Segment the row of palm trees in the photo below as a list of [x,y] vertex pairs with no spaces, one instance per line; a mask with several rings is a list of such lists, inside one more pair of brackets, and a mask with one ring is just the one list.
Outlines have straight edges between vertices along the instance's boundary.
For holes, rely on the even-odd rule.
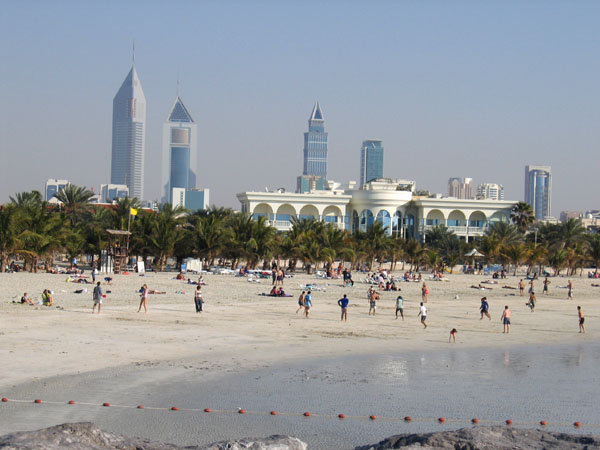
[[427,230],[425,242],[388,235],[388,231],[377,221],[365,231],[349,232],[330,224],[311,219],[292,219],[292,228],[284,233],[272,228],[264,217],[257,218],[225,208],[213,208],[192,212],[164,203],[155,211],[140,209],[136,216],[130,216],[131,209],[139,209],[139,202],[135,199],[119,199],[112,206],[90,204],[93,193],[82,187],[70,185],[56,195],[59,204],[48,204],[37,191],[18,193],[0,208],[0,270],[4,271],[10,257],[22,259],[27,270],[36,271],[40,262],[50,268],[58,255],[65,255],[70,259],[83,253],[98,258],[107,245],[107,229],[131,230],[130,253],[146,259],[153,258],[159,270],[163,270],[169,258],[175,258],[178,263],[188,257],[201,258],[211,265],[218,262],[236,267],[241,263],[249,268],[265,267],[274,259],[295,271],[300,262],[310,274],[315,267],[331,268],[335,261],[350,262],[353,267],[362,266],[372,269],[375,265],[387,262],[396,270],[398,261],[412,271],[423,269],[439,270],[473,262],[465,254],[476,246],[485,256],[484,261],[489,264],[501,264],[514,270],[525,264],[529,272],[551,267],[556,275],[566,268],[571,275],[579,268],[600,265],[600,234],[588,233],[575,219],[559,224],[536,224],[528,203],[518,203],[514,208],[510,223],[498,222],[491,224],[484,236],[471,242],[464,241],[443,225]]

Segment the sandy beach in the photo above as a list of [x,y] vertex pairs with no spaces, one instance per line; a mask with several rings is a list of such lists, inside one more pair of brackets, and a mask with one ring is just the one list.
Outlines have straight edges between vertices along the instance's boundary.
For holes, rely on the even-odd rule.
[[[354,273],[355,286],[343,288],[341,280],[325,280],[302,274],[286,279],[284,289],[293,296],[286,298],[263,297],[271,288],[270,279],[251,284],[246,278],[227,275],[204,275],[204,313],[194,313],[193,286],[174,279],[175,273],[115,275],[111,286],[103,284],[103,289],[111,291],[103,301],[102,315],[92,314],[92,285],[87,285],[89,293],[75,294],[83,285],[65,282],[67,275],[17,273],[0,275],[2,332],[0,351],[4,367],[0,388],[4,396],[25,397],[33,385],[40,389],[31,395],[59,396],[69,392],[91,401],[154,401],[160,403],[191,398],[182,387],[192,379],[212,387],[212,402],[235,408],[243,396],[239,390],[228,391],[220,382],[228,377],[238,377],[231,386],[244,386],[244,375],[262,373],[253,377],[254,395],[266,388],[257,380],[280,376],[286,371],[299,372],[305,366],[318,373],[320,368],[337,360],[336,367],[365,367],[364,357],[388,358],[402,352],[407,355],[409,367],[419,365],[423,354],[445,362],[451,354],[470,359],[470,373],[479,373],[475,358],[484,351],[495,355],[501,367],[507,351],[544,354],[544,348],[561,348],[560,355],[597,344],[597,322],[600,306],[597,301],[600,288],[590,286],[599,281],[586,278],[574,276],[574,300],[567,300],[567,278],[551,278],[550,295],[542,296],[542,281],[536,281],[537,307],[532,314],[517,290],[501,288],[506,285],[516,288],[520,277],[509,277],[487,291],[469,288],[486,280],[486,276],[449,274],[447,282],[431,281],[425,276],[429,291],[427,330],[422,329],[418,316],[422,284],[414,282],[401,283],[405,320],[394,319],[396,292],[381,292],[376,316],[368,316],[367,285],[360,282],[361,275]],[[32,429],[59,423],[66,416],[58,411],[32,423],[30,410],[21,406],[1,407],[2,432]],[[300,286],[311,282],[326,290],[313,290],[313,306],[308,319],[296,313]],[[36,301],[45,287],[54,291],[54,308],[15,304],[25,291]],[[310,391],[314,410],[335,411],[326,384]],[[149,313],[137,313],[139,301],[138,288],[145,282],[149,288],[167,293],[149,295]],[[431,369],[443,379],[453,379],[458,370],[451,357],[447,365]],[[348,323],[340,322],[338,299],[345,293],[350,299]],[[500,316],[505,304],[512,310],[510,335],[503,334]],[[492,319],[479,320],[480,297],[488,297]],[[586,334],[578,334],[577,304],[581,306],[586,316]],[[482,398],[480,410],[474,399],[471,414],[491,413]],[[151,436],[157,429],[145,423],[133,431]],[[126,433],[133,430],[106,420],[103,424]],[[448,344],[449,330],[457,328],[457,344]],[[236,428],[225,426],[212,434],[219,438]],[[441,395],[439,389],[427,394],[427,404]],[[486,380],[494,382],[494,369],[485,368]],[[551,378],[542,382],[542,389],[553,390]],[[538,371],[544,372],[544,360],[537,359]],[[268,386],[285,386],[284,381],[270,381]],[[68,419],[78,420],[83,416],[69,412]],[[283,397],[279,405],[283,408],[292,401]],[[180,443],[189,442],[189,434],[183,433]],[[385,428],[377,436],[385,438],[390,430]],[[386,404],[383,398],[374,397],[375,404]],[[94,412],[96,422],[104,421]],[[287,387],[292,393],[298,387]],[[321,448],[329,448],[327,441]]]

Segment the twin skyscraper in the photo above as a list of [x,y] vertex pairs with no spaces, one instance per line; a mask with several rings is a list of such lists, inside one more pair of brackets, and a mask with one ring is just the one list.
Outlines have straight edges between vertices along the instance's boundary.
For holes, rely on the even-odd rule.
[[[146,114],[146,100],[134,64],[113,100],[112,156],[111,165],[111,184],[127,186],[130,197],[142,200],[144,193],[144,173]],[[201,207],[208,201],[203,191],[200,199],[196,187],[197,153],[197,126],[180,97],[178,92],[174,103],[163,126],[162,188],[164,201],[196,209],[194,206]],[[196,201],[191,201],[194,197]]]

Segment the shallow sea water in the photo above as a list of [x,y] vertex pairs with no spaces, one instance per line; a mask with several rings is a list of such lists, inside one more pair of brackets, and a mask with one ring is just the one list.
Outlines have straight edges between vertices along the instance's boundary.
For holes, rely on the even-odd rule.
[[[400,352],[397,347],[384,354],[318,359],[243,373],[233,373],[219,378],[203,376],[197,372],[176,375],[160,382],[145,383],[141,378],[137,384],[134,369],[116,377],[108,372],[49,380],[32,385],[19,386],[4,395],[22,399],[31,390],[44,399],[66,399],[74,390],[87,400],[101,402],[111,398],[114,403],[131,404],[236,410],[242,408],[248,411],[311,412],[311,417],[279,415],[233,414],[92,408],[3,403],[0,409],[1,432],[38,428],[64,422],[89,420],[110,431],[167,442],[190,445],[243,437],[278,434],[293,435],[308,443],[310,449],[348,449],[378,441],[395,434],[453,429],[468,426],[471,418],[501,422],[509,418],[518,426],[525,426],[518,422],[530,422],[532,427],[542,419],[550,422],[549,430],[600,434],[600,425],[576,431],[569,424],[577,420],[585,424],[600,424],[600,397],[597,383],[600,366],[600,343],[553,347],[527,347],[509,349],[465,349],[449,344],[446,349],[433,352]],[[338,412],[350,416],[377,416],[377,420],[317,416],[323,414],[337,416]],[[389,418],[401,418],[408,415],[416,419],[409,423]],[[442,426],[435,419],[444,416],[448,421]],[[451,419],[465,419],[455,423]]]

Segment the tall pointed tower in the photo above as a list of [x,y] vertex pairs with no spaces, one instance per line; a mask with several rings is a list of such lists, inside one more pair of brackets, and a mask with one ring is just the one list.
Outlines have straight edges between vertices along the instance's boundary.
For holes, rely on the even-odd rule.
[[146,120],[146,100],[134,64],[113,100],[112,154],[111,167],[111,184],[123,184],[128,186],[130,197],[142,200],[144,187],[145,124]]
[[163,201],[174,204],[179,202],[173,198],[173,188],[180,188],[187,190],[196,188],[197,152],[197,126],[178,94],[163,126],[163,150],[162,179],[164,190]]
[[304,133],[304,162],[303,175],[312,175],[321,177],[325,181],[327,174],[327,165],[328,135],[324,129],[324,118],[318,100],[313,109],[308,122],[309,127],[307,132]]

